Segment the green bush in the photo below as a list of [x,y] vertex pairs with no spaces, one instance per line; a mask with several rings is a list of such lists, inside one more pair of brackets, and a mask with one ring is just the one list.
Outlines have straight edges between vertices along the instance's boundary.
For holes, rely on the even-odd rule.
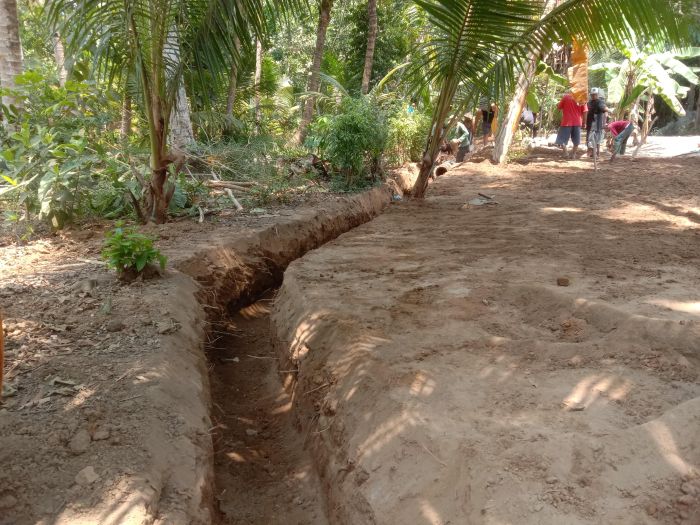
[[[115,118],[105,109],[112,102],[97,91],[92,83],[69,81],[62,88],[51,83],[47,77],[35,71],[28,71],[15,78],[16,87],[12,90],[0,90],[20,104],[21,110],[13,104],[0,106],[3,118],[9,124],[0,134],[0,172],[1,178],[0,195],[17,207],[22,206],[28,215],[37,214],[58,230],[75,215],[90,209],[91,191],[99,176],[115,168],[107,160],[110,137],[116,143],[115,134],[106,131],[107,125]],[[128,171],[128,167],[119,167],[123,171]]]
[[387,140],[387,126],[383,111],[371,104],[367,98],[347,98],[342,103],[339,113],[331,118],[321,126],[317,125],[316,129],[321,128],[319,136],[314,139],[322,156],[329,160],[335,169],[343,176],[346,186],[357,186],[361,176],[369,174],[374,175],[381,172],[381,160]]
[[131,228],[125,228],[121,222],[117,222],[115,228],[107,234],[102,253],[103,258],[107,261],[108,266],[116,270],[120,278],[130,280],[136,277],[144,271],[150,263],[157,261],[161,269],[165,268],[167,258],[158,251],[153,245],[153,239],[136,232]]
[[411,114],[407,113],[403,107],[388,119],[388,136],[386,152],[388,164],[395,166],[410,161],[417,162],[421,159],[430,127],[431,120],[429,116],[415,112]]

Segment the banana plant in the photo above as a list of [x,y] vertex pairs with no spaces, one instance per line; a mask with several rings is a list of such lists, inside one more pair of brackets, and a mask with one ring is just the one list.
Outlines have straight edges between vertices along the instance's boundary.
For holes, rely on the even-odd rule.
[[604,71],[606,76],[608,91],[607,101],[611,104],[617,106],[617,112],[620,116],[639,100],[640,96],[646,92],[648,96],[656,94],[680,117],[686,114],[680,100],[687,95],[690,87],[681,85],[677,79],[682,78],[692,86],[700,84],[700,79],[691,67],[682,62],[682,60],[700,56],[700,48],[696,47],[673,49],[661,52],[654,52],[649,47],[637,48],[629,45],[621,51],[625,59],[618,62],[603,62],[590,66],[591,71]]

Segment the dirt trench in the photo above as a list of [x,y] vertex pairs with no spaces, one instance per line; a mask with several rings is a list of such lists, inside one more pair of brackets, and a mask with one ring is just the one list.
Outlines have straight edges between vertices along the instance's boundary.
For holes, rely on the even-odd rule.
[[215,480],[214,500],[219,511],[219,523],[249,525],[260,524],[327,525],[323,494],[311,456],[305,446],[307,438],[294,423],[291,394],[281,382],[285,370],[280,370],[271,346],[270,308],[275,294],[270,291],[254,303],[239,310],[217,324],[208,347],[208,356],[212,367],[211,378]]
[[297,524],[322,525],[327,523],[324,495],[311,456],[305,446],[309,436],[304,436],[292,410],[292,392],[282,380],[290,371],[280,369],[271,345],[270,306],[288,264],[314,249],[373,218],[389,205],[394,188],[383,186],[356,196],[330,203],[326,208],[302,211],[292,219],[235,239],[207,240],[207,247],[176,263],[177,268],[199,282],[198,301],[207,310],[209,326],[205,346],[208,362],[211,405],[209,433],[213,444],[213,476],[207,489],[213,507],[212,520],[223,524]]

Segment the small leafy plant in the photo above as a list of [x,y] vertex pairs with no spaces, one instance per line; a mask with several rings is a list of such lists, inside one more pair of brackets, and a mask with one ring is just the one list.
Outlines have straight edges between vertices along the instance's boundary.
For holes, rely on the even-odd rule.
[[152,239],[129,228],[123,226],[122,222],[117,222],[115,227],[112,231],[108,232],[102,253],[103,258],[107,261],[109,267],[114,268],[122,280],[133,280],[145,271],[153,261],[157,261],[162,271],[165,267],[167,258],[154,247]]

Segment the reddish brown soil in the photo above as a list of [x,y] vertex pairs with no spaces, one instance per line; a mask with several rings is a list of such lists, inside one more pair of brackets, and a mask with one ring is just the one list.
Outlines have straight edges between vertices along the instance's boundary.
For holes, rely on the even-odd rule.
[[[399,202],[379,217],[289,265],[272,315],[278,351],[288,360],[285,368],[299,368],[294,404],[304,433],[308,433],[326,491],[331,523],[426,524],[700,524],[700,386],[697,375],[700,370],[700,159],[620,161],[595,173],[588,161],[569,162],[547,156],[525,166],[497,167],[488,164],[465,164],[432,184],[425,202]],[[478,193],[495,194],[496,205],[467,205]]]
[[283,387],[276,357],[271,348],[269,312],[273,294],[241,310],[219,325],[217,331],[211,332],[212,342],[207,346],[212,369],[213,418],[216,428],[213,437],[215,449],[216,486],[215,493],[223,523],[241,525],[322,525],[326,523],[323,497],[311,457],[304,445],[305,437],[294,426],[291,397]]

